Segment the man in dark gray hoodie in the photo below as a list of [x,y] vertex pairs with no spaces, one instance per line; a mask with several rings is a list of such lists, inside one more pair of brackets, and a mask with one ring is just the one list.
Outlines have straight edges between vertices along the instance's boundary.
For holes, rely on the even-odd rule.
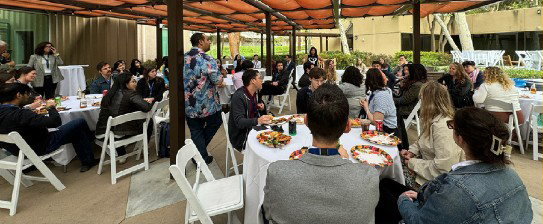
[[258,102],[256,92],[262,88],[262,77],[257,70],[246,70],[242,76],[243,87],[236,90],[231,99],[231,108],[228,121],[228,133],[232,146],[241,152],[245,147],[247,137],[252,127],[261,124],[270,124],[272,116],[266,115],[264,104]]

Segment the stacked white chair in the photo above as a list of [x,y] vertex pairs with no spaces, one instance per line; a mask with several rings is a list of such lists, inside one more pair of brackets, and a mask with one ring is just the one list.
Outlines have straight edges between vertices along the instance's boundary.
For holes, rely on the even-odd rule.
[[[528,148],[528,144],[532,144],[533,148],[533,160],[538,160],[539,158],[543,158],[543,154],[539,153],[539,146],[541,146],[541,143],[539,138],[539,134],[543,132],[543,127],[538,125],[538,117],[541,116],[543,108],[542,105],[537,105],[531,104],[531,106],[527,126],[525,147]],[[532,141],[529,140],[530,133],[532,133]]]
[[230,169],[233,169],[235,174],[238,175],[239,173],[238,166],[242,164],[237,164],[237,159],[236,159],[234,151],[236,151],[233,147],[229,138],[228,129],[228,127],[229,113],[227,113],[221,112],[222,119],[223,123],[223,128],[224,126],[227,141],[225,166],[226,164],[225,171],[225,176],[228,177],[230,173],[229,166],[229,157],[231,157],[232,166],[234,166]]
[[[292,74],[294,70],[294,69],[290,71],[289,78],[289,79],[285,93],[278,95],[272,96],[272,100],[267,102],[267,108],[276,107],[279,109],[279,113],[280,115],[282,111],[285,106],[286,101],[288,100],[289,111],[291,111],[291,103],[290,94],[289,94],[291,86],[292,80]],[[278,98],[278,102],[277,105],[274,101],[274,98],[276,97]]]
[[[15,144],[20,150],[18,156],[9,156],[0,160],[0,170],[3,170],[1,174],[9,183],[13,184],[13,189],[11,199],[10,201],[0,201],[0,208],[6,208],[10,210],[10,216],[16,215],[16,209],[18,200],[21,181],[26,186],[33,185],[29,180],[42,181],[48,181],[59,191],[60,191],[66,188],[60,181],[43,162],[43,160],[47,159],[63,151],[65,147],[62,147],[48,154],[39,157],[30,147],[18,132],[10,132],[12,133],[0,135],[0,142],[11,144]],[[42,173],[44,177],[27,176],[22,173],[26,169],[33,165]],[[29,158],[26,161],[25,157]]]
[[153,121],[153,130],[155,138],[155,144],[157,155],[158,157],[159,147],[159,141],[160,137],[159,133],[159,128],[161,123],[169,123],[169,109],[168,111],[169,99],[166,99],[166,98],[161,101],[156,103],[153,105],[153,109],[151,110],[153,115],[152,117]]
[[[105,134],[96,136],[96,144],[102,146],[100,161],[97,174],[101,174],[103,165],[111,164],[111,180],[112,184],[116,184],[118,178],[136,171],[143,168],[149,170],[148,147],[147,128],[152,112],[147,113],[139,111],[118,116],[114,118],[110,116],[108,120]],[[145,120],[142,127],[142,133],[137,135],[122,139],[120,139],[126,136],[119,135],[115,135],[114,131],[114,127],[130,121],[137,121],[140,120]],[[144,162],[119,172],[117,172],[117,166],[116,161],[135,155],[136,155],[136,160],[139,160],[140,154],[143,149]],[[126,146],[133,143],[137,143],[133,152],[118,157],[115,149],[121,146]],[[107,150],[110,157],[110,160],[105,161],[105,156]]]
[[[216,180],[210,170],[198,151],[192,140],[187,139],[184,146],[177,152],[175,165],[171,165],[169,169],[176,182],[187,199],[187,203],[184,223],[193,223],[198,220],[203,224],[209,224],[213,223],[210,216],[228,213],[228,223],[232,223],[231,212],[242,208],[244,205],[243,176],[237,175]],[[194,159],[196,163],[196,173],[195,182],[192,188],[185,173],[187,164],[190,159]],[[206,181],[201,183],[200,178],[202,172]]]

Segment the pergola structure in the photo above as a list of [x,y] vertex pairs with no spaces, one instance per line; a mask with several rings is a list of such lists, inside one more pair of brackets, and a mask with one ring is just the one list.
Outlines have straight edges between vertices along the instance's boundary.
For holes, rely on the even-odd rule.
[[[182,94],[183,66],[183,30],[190,30],[210,33],[251,31],[266,34],[266,64],[267,74],[271,74],[272,44],[272,35],[287,35],[296,41],[296,35],[312,36],[316,34],[302,33],[297,33],[298,30],[309,29],[334,29],[340,18],[349,18],[413,14],[414,52],[413,62],[419,63],[421,46],[420,31],[420,18],[433,13],[446,13],[464,11],[499,1],[499,0],[342,0],[0,0],[0,8],[69,14],[87,17],[107,16],[135,20],[141,20],[150,25],[156,25],[158,40],[163,39],[160,24],[164,24],[168,26],[170,84],[170,106],[171,112],[170,123],[171,163],[175,163],[175,156],[184,143],[185,135],[184,123],[185,111],[184,98]],[[160,63],[162,53],[161,40],[157,42],[157,57]],[[296,59],[295,52],[295,41],[291,41],[291,48],[292,56]],[[220,38],[217,38],[218,49],[220,49]],[[329,34],[321,34],[321,50],[323,35]]]

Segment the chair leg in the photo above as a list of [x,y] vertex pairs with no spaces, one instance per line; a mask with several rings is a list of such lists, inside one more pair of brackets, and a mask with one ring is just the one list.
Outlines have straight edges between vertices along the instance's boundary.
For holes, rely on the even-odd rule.
[[55,188],[59,191],[60,191],[66,188],[65,187],[61,182],[43,162],[44,161],[39,160],[37,161],[31,161],[34,165]]
[[234,169],[235,175],[239,175],[239,172],[237,160],[235,156],[234,149],[232,148],[230,148],[229,152],[230,154],[231,159],[232,157],[231,163],[232,161],[232,165]]
[[145,168],[145,170],[149,170],[149,162],[148,145],[147,136],[144,136],[143,143],[143,150],[142,148],[143,153]]
[[292,111],[291,104],[292,106],[291,102],[291,98],[289,93],[288,97],[289,111],[292,112]]
[[116,170],[116,162],[117,158],[116,151],[113,140],[112,140],[109,147],[110,152],[110,156],[111,176],[111,180],[112,184],[116,184],[117,173]]
[[228,219],[227,217],[227,222],[228,224],[232,224],[232,212],[228,212],[227,215]]
[[158,124],[153,123],[153,127],[155,142],[155,148],[157,156],[158,159],[159,151],[159,144],[160,138],[158,130]]
[[[105,158],[105,156],[107,148],[107,143],[108,139],[106,138],[105,138],[102,146],[102,150],[99,163],[97,174],[100,175],[102,172],[103,165]],[[112,158],[111,154],[110,156],[110,160]]]
[[513,126],[513,119],[512,114],[509,118],[508,125],[509,137],[508,142],[511,143],[512,141]]
[[[225,177],[229,177],[229,167],[228,169],[229,165],[229,155],[230,153],[229,152],[230,150],[227,144],[226,153],[225,168]],[[235,164],[232,165],[235,166]]]
[[[533,135],[532,136],[533,154],[533,160],[536,160],[536,162],[539,158],[539,153],[538,149],[539,144],[538,133],[537,120],[533,120],[531,121],[532,125],[532,131]],[[529,134],[527,134],[527,139],[529,138]]]
[[142,151],[142,142],[140,141],[136,143],[134,150],[136,152],[137,150],[136,156],[136,160],[140,160]]
[[520,128],[518,122],[518,118],[517,120],[515,116],[514,123],[514,124],[518,140],[517,138],[517,141],[520,148],[521,154],[522,154],[526,153],[524,151],[524,147],[522,143],[522,137],[520,132]]
[[[532,130],[532,115],[529,115],[528,122],[524,125],[525,127],[525,138],[526,136],[525,144],[525,148],[528,148],[529,144],[530,134]],[[536,129],[535,129],[533,130],[538,130]]]
[[21,162],[18,163],[16,167],[15,174],[14,182],[11,200],[10,203],[10,216],[16,215],[15,214],[18,201],[20,186],[22,174],[22,161],[24,161],[24,159],[22,159]]

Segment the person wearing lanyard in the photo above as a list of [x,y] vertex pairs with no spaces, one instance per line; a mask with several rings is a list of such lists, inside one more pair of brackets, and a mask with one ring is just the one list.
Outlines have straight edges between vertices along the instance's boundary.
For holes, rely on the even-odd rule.
[[58,53],[56,49],[50,42],[43,42],[37,45],[35,50],[35,54],[30,57],[28,65],[29,67],[33,67],[36,71],[36,77],[32,84],[34,88],[39,94],[44,96],[47,99],[54,98],[57,85],[60,81],[64,79],[58,67],[59,65],[63,65],[63,62]]
[[257,103],[256,92],[262,88],[262,75],[256,70],[251,69],[244,72],[242,77],[244,86],[238,89],[232,96],[228,122],[228,135],[233,147],[239,151],[244,150],[246,145],[247,137],[253,126],[268,124],[271,122],[272,117],[266,114],[264,103]]
[[157,70],[154,68],[150,69],[144,69],[143,74],[144,77],[138,81],[136,90],[137,94],[141,96],[146,101],[149,103],[157,102],[161,101],[163,97],[163,93],[164,93],[166,89],[164,80],[160,77],[157,77]]
[[338,86],[330,84],[322,84],[313,94],[308,104],[309,109],[305,118],[305,123],[312,133],[312,146],[308,153],[302,155],[299,160],[280,160],[272,163],[268,166],[263,205],[265,219],[270,220],[274,223],[374,223],[375,209],[377,205],[379,196],[375,193],[378,189],[379,175],[376,169],[366,164],[351,162],[348,158],[348,154],[342,146],[337,147],[338,141],[342,134],[350,131],[349,110],[347,99]]

